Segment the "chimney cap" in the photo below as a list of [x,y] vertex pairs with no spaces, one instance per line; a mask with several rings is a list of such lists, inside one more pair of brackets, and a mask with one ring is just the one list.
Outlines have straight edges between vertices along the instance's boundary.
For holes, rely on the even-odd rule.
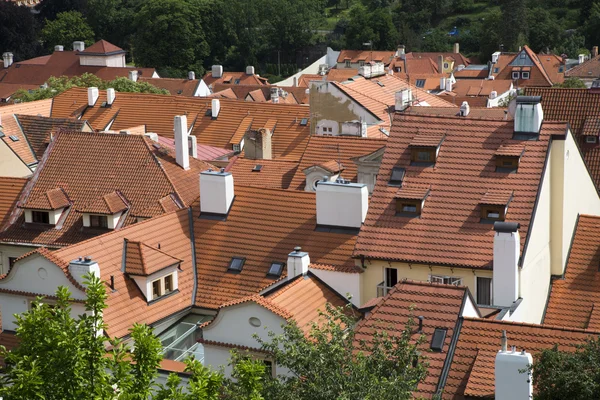
[[540,96],[517,96],[516,99],[516,103],[519,104],[536,104],[541,103],[542,97]]
[[302,249],[301,246],[295,246],[294,249],[295,252],[297,253],[301,252]]
[[510,233],[517,232],[520,227],[520,223],[514,222],[510,222],[496,221],[493,228],[495,232]]

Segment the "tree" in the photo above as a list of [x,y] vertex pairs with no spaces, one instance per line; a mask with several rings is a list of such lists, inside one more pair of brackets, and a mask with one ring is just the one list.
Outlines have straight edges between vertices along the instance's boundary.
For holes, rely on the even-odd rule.
[[45,26],[41,32],[42,39],[47,49],[52,53],[55,45],[63,45],[68,49],[72,49],[72,43],[75,41],[84,41],[87,46],[93,44],[95,35],[92,29],[86,21],[81,13],[77,11],[66,11],[58,14],[55,20],[47,21]]
[[421,335],[414,340],[413,335],[414,321],[411,317],[400,334],[388,334],[384,326],[376,331],[368,342],[357,339],[355,329],[356,319],[351,314],[351,309],[335,308],[328,304],[326,312],[321,314],[321,320],[313,323],[308,337],[293,321],[283,327],[283,335],[271,335],[267,342],[257,337],[262,349],[272,354],[278,365],[289,370],[292,376],[275,379],[266,379],[265,384],[265,399],[309,399],[314,400],[345,399],[411,399],[416,388],[426,375],[426,365],[419,351],[419,347],[425,338]]
[[590,400],[600,398],[600,338],[592,338],[585,344],[572,353],[558,350],[558,344],[551,349],[542,351],[534,364],[533,372],[533,381],[536,388],[535,400],[552,400],[567,399]]
[[129,1],[117,0],[88,0],[86,18],[96,35],[97,40],[104,39],[124,49],[129,50],[130,46],[131,37],[135,32],[135,26],[131,22],[135,17],[136,12],[139,11],[136,4]]
[[43,0],[36,6],[36,10],[39,12],[38,16],[40,19],[40,21],[50,20],[54,20],[59,13],[70,11],[77,11],[85,14],[87,7],[87,0]]
[[136,32],[133,43],[134,59],[137,65],[161,69],[169,67],[179,71],[179,75],[186,75],[188,71],[192,70],[202,74],[204,70],[203,63],[209,52],[209,46],[205,39],[204,30],[200,23],[201,19],[197,5],[196,0],[149,0],[143,6],[135,19]]
[[583,29],[586,34],[586,43],[590,46],[598,45],[600,42],[600,2],[595,1],[591,5],[589,15],[584,25]]
[[134,82],[124,77],[119,77],[111,81],[104,81],[95,75],[88,73],[82,74],[84,75],[72,77],[63,76],[59,77],[50,77],[47,82],[45,87],[34,90],[19,90],[13,96],[14,102],[26,102],[52,98],[65,91],[73,87],[97,87],[101,89],[113,88],[119,92],[153,93],[156,94],[170,94],[167,90],[158,88],[147,82]]
[[349,19],[345,34],[346,38],[346,48],[357,49],[365,48],[364,43],[369,42],[373,44],[367,49],[380,50],[393,50],[397,44],[398,35],[392,19],[391,13],[386,9],[377,9],[370,11],[361,4],[355,6],[350,10]]
[[41,55],[42,49],[38,39],[39,26],[36,19],[27,7],[18,6],[16,2],[8,1],[0,1],[0,53],[8,52],[12,52],[14,57],[14,61],[19,61],[35,57]]
[[561,25],[556,17],[546,9],[540,7],[534,9],[529,13],[528,24],[530,30],[529,41],[529,47],[535,52],[545,51],[548,49],[553,49],[559,46],[561,42],[561,31],[562,33]]
[[554,87],[563,88],[586,88],[586,87],[585,83],[581,80],[575,77],[570,77],[565,79],[563,83],[555,84]]
[[500,0],[500,4],[501,8],[503,25],[501,30],[497,30],[496,32],[501,34],[504,42],[504,47],[506,51],[516,50],[518,46],[524,44],[522,42],[527,36],[528,31],[527,22],[528,10],[526,1],[518,0]]
[[422,51],[431,52],[445,52],[450,50],[451,46],[449,42],[448,35],[443,31],[439,29],[435,29],[424,36],[421,48]]

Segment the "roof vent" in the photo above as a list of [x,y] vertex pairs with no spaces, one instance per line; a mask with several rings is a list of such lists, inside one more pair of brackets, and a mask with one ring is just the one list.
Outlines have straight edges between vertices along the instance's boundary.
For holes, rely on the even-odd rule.
[[390,179],[388,183],[391,186],[402,186],[406,172],[406,169],[402,167],[393,167]]
[[62,45],[57,45],[54,47],[54,51],[56,52],[60,52],[64,51],[64,46]]
[[85,50],[85,43],[82,41],[74,41],[72,47],[73,45],[73,51],[80,51],[80,52]]
[[189,71],[188,74],[188,80],[195,80],[195,72],[193,71]]
[[137,82],[138,78],[138,71],[134,70],[130,70],[128,74],[129,80],[134,81],[132,82]]
[[443,350],[445,340],[447,332],[447,328],[436,328],[433,333],[430,345],[430,349],[433,351],[440,352]]

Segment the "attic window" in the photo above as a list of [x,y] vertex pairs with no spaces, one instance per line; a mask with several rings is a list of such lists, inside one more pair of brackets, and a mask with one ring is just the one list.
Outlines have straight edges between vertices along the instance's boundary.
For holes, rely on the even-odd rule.
[[417,79],[416,82],[416,87],[421,88],[423,88],[425,85],[425,80],[423,79]]
[[14,135],[10,135],[9,138],[14,142],[19,141],[19,140],[18,136]]
[[593,144],[597,143],[597,137],[595,136],[586,136],[585,138],[585,142],[589,144]]
[[49,212],[43,211],[33,211],[31,212],[32,216],[32,222],[35,223],[49,224]]
[[302,118],[300,122],[301,127],[302,126],[306,126],[308,122],[308,119],[306,118]]
[[520,76],[520,73],[518,71],[514,71],[513,73],[512,71],[512,79],[514,80],[518,80]]
[[417,134],[410,144],[411,150],[411,165],[422,165],[429,166],[435,164],[440,148],[445,136],[441,134]]
[[421,214],[424,203],[429,194],[429,188],[419,187],[403,187],[398,190],[395,197],[396,199],[396,216],[419,217]]
[[513,196],[513,191],[488,191],[480,201],[481,213],[481,218],[480,222],[488,223],[498,221],[504,221],[509,204],[512,200]]
[[228,272],[239,273],[242,271],[243,266],[245,262],[245,258],[233,257],[230,262],[228,269]]
[[261,171],[263,166],[259,164],[257,164],[253,167],[252,172],[259,172]]
[[406,171],[405,168],[399,167],[393,167],[392,170],[391,176],[389,181],[388,184],[392,186],[402,186]]
[[496,151],[495,156],[496,172],[507,172],[509,173],[517,171],[519,166],[520,160],[525,151],[525,147],[521,145],[506,145],[502,144]]
[[283,271],[283,269],[285,265],[285,263],[279,262],[272,262],[271,265],[267,275],[271,277],[280,277]]
[[433,333],[430,345],[430,349],[434,351],[441,352],[443,349],[445,338],[447,333],[447,329],[445,328],[435,328],[434,333]]
[[528,72],[522,72],[522,79],[529,79],[530,77],[530,73]]
[[90,227],[101,228],[107,229],[108,227],[108,217],[105,215],[91,215],[89,216],[90,220]]

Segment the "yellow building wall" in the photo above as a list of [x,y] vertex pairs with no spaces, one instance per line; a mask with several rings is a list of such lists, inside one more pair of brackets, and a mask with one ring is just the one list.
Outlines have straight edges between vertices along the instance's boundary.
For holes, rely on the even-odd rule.
[[0,176],[9,177],[26,177],[32,175],[32,172],[21,160],[8,146],[3,140],[0,140]]
[[361,300],[363,304],[373,298],[377,297],[377,287],[384,279],[384,268],[396,268],[398,271],[398,281],[405,279],[428,282],[430,275],[437,275],[458,277],[462,278],[462,282],[463,286],[467,286],[473,295],[476,296],[476,276],[492,278],[492,270],[481,270],[462,268],[452,268],[432,265],[431,267],[427,265],[417,264],[411,264],[400,262],[391,262],[375,260],[365,260],[365,271],[362,275],[362,289]]

